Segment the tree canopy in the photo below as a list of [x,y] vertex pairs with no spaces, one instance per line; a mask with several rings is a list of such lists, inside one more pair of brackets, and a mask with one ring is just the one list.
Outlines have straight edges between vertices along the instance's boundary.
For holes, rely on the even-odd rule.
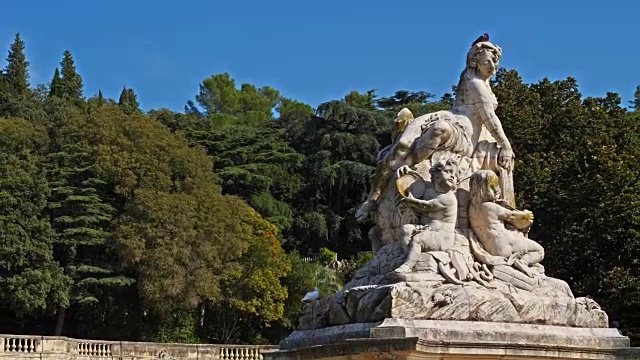
[[[0,76],[0,307],[3,317],[0,332],[58,334],[72,337],[154,341],[276,343],[293,329],[301,312],[300,297],[318,285],[322,297],[340,289],[351,274],[338,273],[321,262],[307,261],[321,252],[360,266],[370,257],[367,234],[373,223],[355,223],[354,212],[367,196],[378,150],[390,143],[393,119],[400,108],[408,107],[416,116],[451,107],[453,95],[401,89],[381,97],[377,90],[355,91],[321,104],[304,104],[267,85],[238,84],[229,73],[213,74],[194,87],[194,96],[179,113],[165,108],[142,110],[135,90],[124,85],[117,101],[98,93],[86,99],[73,55],[67,50],[48,84],[31,85],[24,41],[17,33]],[[626,109],[618,93],[606,93],[598,97],[582,97],[576,78],[525,83],[515,70],[500,69],[492,85],[500,103],[497,113],[516,153],[515,184],[518,206],[533,210],[536,220],[530,234],[545,247],[546,273],[566,280],[577,296],[591,295],[635,342],[640,339],[640,275],[637,264],[640,254],[640,130],[639,93]]]

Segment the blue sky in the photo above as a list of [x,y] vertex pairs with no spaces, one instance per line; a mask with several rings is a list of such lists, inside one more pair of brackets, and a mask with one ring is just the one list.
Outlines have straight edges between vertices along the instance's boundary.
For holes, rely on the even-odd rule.
[[439,95],[450,90],[464,65],[464,57],[470,43],[483,32],[489,32],[493,41],[504,49],[502,66],[517,69],[526,82],[535,82],[543,78],[558,79],[572,76],[577,78],[583,95],[598,96],[610,91],[620,93],[626,106],[640,80],[638,26],[640,3],[630,1],[535,1],[535,7],[518,7],[515,1],[452,1],[449,7],[425,0],[324,0],[320,1],[282,0],[221,1],[115,0],[105,1],[51,0],[25,1],[3,3],[0,21],[0,46],[5,53],[17,31],[26,41],[32,84],[49,82],[66,49],[71,51],[85,83],[85,95],[91,96],[101,89],[106,96],[117,98],[123,86],[134,88],[144,110],[163,107],[181,111],[187,100],[194,98],[203,79],[215,73],[229,72],[238,84],[246,82],[275,87],[284,95],[314,105],[342,97],[351,90],[364,91],[375,88],[380,95],[387,96],[400,89],[427,91]]

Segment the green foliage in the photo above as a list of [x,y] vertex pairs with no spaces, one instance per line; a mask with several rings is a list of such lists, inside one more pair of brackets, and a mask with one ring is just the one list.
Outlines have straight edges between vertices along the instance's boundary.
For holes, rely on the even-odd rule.
[[325,247],[324,247],[320,249],[319,258],[318,256],[317,262],[322,265],[326,266],[335,261],[337,261],[337,258],[338,254],[332,251]]
[[288,290],[288,296],[285,302],[285,314],[280,325],[284,331],[284,335],[296,327],[299,319],[302,313],[303,305],[301,301],[305,294],[317,287],[321,297],[331,296],[341,290],[344,286],[344,282],[339,273],[318,263],[305,263],[295,250],[287,256],[291,264],[291,271],[284,282]]
[[[132,114],[136,112],[140,112],[139,105],[137,98],[137,96],[133,90],[125,87],[122,91],[119,98],[118,103],[124,113],[128,114]],[[103,97],[100,91],[98,98],[98,102]]]
[[[637,260],[640,256],[640,219],[637,211],[640,201],[640,168],[636,160],[640,154],[639,121],[620,107],[621,100],[617,94],[609,93],[603,98],[581,98],[576,80],[572,78],[553,82],[546,79],[532,85],[524,85],[515,71],[500,70],[497,77],[496,91],[500,105],[498,113],[517,153],[515,179],[519,206],[533,209],[536,219],[530,235],[545,247],[545,264],[549,275],[568,280],[576,295],[591,295],[607,310],[613,320],[625,319],[623,328],[632,336],[637,336],[640,325],[637,318],[629,315],[631,302],[638,306],[637,302],[626,297],[623,302],[621,295],[638,282]],[[602,249],[617,249],[608,252]]]
[[260,334],[258,330],[268,328],[285,317],[285,301],[287,297],[287,289],[281,281],[289,274],[291,267],[289,260],[281,247],[276,235],[276,228],[267,222],[252,210],[242,218],[251,237],[248,249],[240,260],[240,267],[234,271],[227,274],[221,282],[223,295],[219,300],[211,302],[206,312],[204,331],[209,342],[220,342],[224,343],[237,342],[251,343],[260,342]]
[[50,83],[50,90],[49,95],[51,96],[55,96],[61,98],[64,96],[65,91],[62,79],[60,75],[60,72],[58,67],[56,67],[53,77]]
[[[353,213],[366,196],[369,177],[376,162],[375,156],[379,148],[389,142],[390,126],[392,120],[382,111],[372,110],[373,92],[365,94],[352,93],[348,95],[350,100],[345,99],[321,104],[318,108],[318,117],[302,112],[282,115],[280,121],[286,132],[287,139],[297,151],[306,156],[301,169],[301,173],[305,180],[305,187],[301,190],[298,205],[299,215],[288,234],[289,242],[302,252],[308,253],[317,252],[322,247],[326,246],[336,250],[343,257],[348,257],[358,251],[366,249],[369,245],[366,235],[366,227],[356,224]],[[348,102],[358,105],[352,107]]]
[[7,65],[4,70],[4,79],[8,84],[13,94],[20,95],[24,95],[28,94],[30,85],[29,82],[29,74],[28,70],[29,64],[24,53],[25,47],[25,43],[21,38],[19,33],[17,33],[13,42],[10,47],[7,59]]
[[10,120],[0,119],[0,171],[3,175],[0,179],[0,302],[18,316],[33,315],[61,307],[66,307],[69,303],[68,291],[69,279],[54,260],[52,251],[53,233],[44,211],[49,190],[45,176],[40,165],[43,150],[46,146],[46,135],[42,129],[21,120]]
[[[302,310],[302,297],[317,286],[323,298],[337,292],[372,256],[366,234],[372,223],[357,224],[352,214],[366,197],[378,150],[389,144],[393,117],[404,106],[417,116],[453,106],[453,94],[444,94],[437,102],[429,92],[400,90],[388,97],[378,97],[375,90],[348,93],[345,97],[313,107],[282,95],[272,87],[237,83],[228,73],[213,75],[202,82],[194,101],[189,101],[183,113],[158,108],[143,115],[134,90],[124,88],[117,102],[99,93],[84,101],[83,82],[67,50],[50,84],[30,89],[24,41],[17,34],[0,77],[0,118],[0,151],[0,298],[5,322],[17,332],[26,328],[43,333],[51,332],[54,311],[64,336],[171,342],[277,342],[295,327]],[[640,121],[638,89],[630,113],[623,109],[618,94],[582,98],[575,78],[524,84],[516,71],[501,70],[493,84],[500,104],[497,111],[516,154],[515,184],[518,206],[534,210],[536,221],[530,235],[545,246],[547,274],[567,280],[576,294],[593,296],[634,342],[640,338],[639,298],[640,204]],[[325,266],[338,257],[351,260],[347,272],[339,273]],[[299,256],[321,251],[320,263],[305,263]]]
[[[77,103],[77,101],[83,99],[83,82],[81,76],[77,73],[73,57],[70,51],[65,50],[62,61],[60,63],[61,68],[60,95],[56,95],[66,100],[69,100]],[[53,80],[52,82],[52,88],[53,86]],[[55,74],[54,79],[55,81]]]
[[350,281],[355,275],[358,270],[362,268],[370,261],[374,258],[373,251],[364,251],[358,253],[355,257],[350,260],[350,266],[347,270],[345,277],[345,282]]

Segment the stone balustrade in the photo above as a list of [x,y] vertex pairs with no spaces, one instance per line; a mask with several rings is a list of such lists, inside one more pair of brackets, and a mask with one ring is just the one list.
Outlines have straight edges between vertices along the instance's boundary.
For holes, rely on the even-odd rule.
[[20,360],[24,359],[63,360],[97,359],[132,360],[162,359],[169,360],[209,360],[263,360],[262,351],[277,349],[277,346],[264,346],[217,344],[174,344],[114,341],[85,340],[62,337],[30,336],[18,335],[0,335],[0,359],[9,359]]

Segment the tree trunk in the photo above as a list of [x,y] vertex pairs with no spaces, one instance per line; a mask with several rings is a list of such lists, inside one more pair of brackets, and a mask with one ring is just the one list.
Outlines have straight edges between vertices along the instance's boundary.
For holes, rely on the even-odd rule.
[[65,319],[66,311],[66,309],[59,309],[57,313],[57,321],[54,336],[60,336],[62,333],[63,328]]

